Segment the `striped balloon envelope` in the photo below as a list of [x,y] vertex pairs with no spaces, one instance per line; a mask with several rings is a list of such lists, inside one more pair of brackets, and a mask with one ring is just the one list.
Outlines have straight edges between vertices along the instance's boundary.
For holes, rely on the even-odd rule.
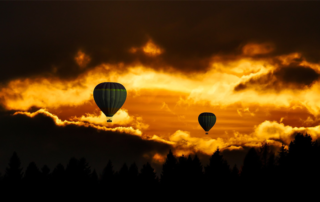
[[96,86],[93,92],[94,99],[97,105],[100,109],[107,117],[107,122],[112,122],[112,118],[115,113],[121,108],[125,101],[127,96],[127,92],[125,88],[122,84],[118,83],[110,82],[103,82],[105,83],[101,83]]
[[201,126],[206,132],[207,135],[208,133],[208,131],[213,127],[216,122],[216,117],[213,113],[207,112],[203,112],[205,113],[201,113],[198,118],[199,123]]

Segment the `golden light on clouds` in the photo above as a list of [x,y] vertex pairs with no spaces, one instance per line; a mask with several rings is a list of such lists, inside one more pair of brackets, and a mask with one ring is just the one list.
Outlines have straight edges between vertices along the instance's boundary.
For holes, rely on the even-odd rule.
[[154,44],[151,40],[147,42],[147,44],[143,47],[143,51],[147,54],[152,56],[156,56],[161,54],[164,51],[161,49],[155,44]]
[[307,133],[313,138],[311,139],[316,139],[320,137],[320,125],[313,127],[298,127],[286,126],[282,123],[266,121],[258,125],[255,129],[255,133],[258,138],[273,139],[280,139],[288,144],[289,144],[292,139],[293,141],[292,134],[295,133],[299,132],[302,133]]
[[[70,124],[93,127],[100,130],[125,132],[129,134],[136,135],[146,140],[162,142],[172,146],[176,155],[187,155],[198,151],[210,155],[218,148],[231,150],[240,149],[244,146],[259,146],[266,140],[271,144],[280,146],[280,141],[290,143],[293,132],[307,132],[314,138],[318,138],[320,129],[316,122],[319,118],[320,113],[320,84],[316,83],[309,88],[301,90],[293,89],[283,89],[280,93],[273,91],[259,91],[252,88],[237,92],[233,89],[240,83],[246,82],[253,78],[259,78],[277,68],[268,60],[253,60],[249,58],[240,58],[233,61],[225,62],[220,58],[215,58],[207,72],[189,73],[176,73],[160,72],[142,65],[130,66],[103,64],[83,73],[73,80],[63,80],[43,77],[30,79],[19,79],[13,80],[0,90],[0,97],[5,97],[2,104],[8,109],[21,110],[27,110],[33,106],[46,109],[41,109],[35,112],[18,112],[14,114],[23,114],[33,118],[36,114],[42,113],[52,118],[59,127]],[[114,117],[114,124],[107,123],[106,118],[93,101],[93,89],[97,84],[108,81],[122,83],[128,91],[127,101]],[[207,137],[198,123],[198,115],[205,111],[216,113],[217,122]],[[86,109],[82,114],[72,115],[72,111],[60,113],[67,119],[63,121],[57,114],[59,108],[68,106],[69,108],[82,106]],[[255,49],[249,54],[263,54],[272,50],[260,45],[251,45],[246,47]],[[275,113],[280,108],[293,111],[297,108],[302,108],[297,114],[297,118],[293,118],[285,112]],[[278,58],[284,63],[289,63],[297,58],[299,54],[285,55]],[[145,45],[147,51],[161,54],[154,45]],[[79,65],[85,63],[85,53],[78,52]],[[164,157],[159,154],[152,157],[155,161],[162,162]],[[320,65],[308,63],[308,66],[317,69]],[[310,127],[298,126],[299,124],[317,124]],[[122,72],[118,69],[127,69]],[[301,64],[306,62],[302,59]],[[304,119],[300,120],[303,114]]]
[[129,53],[134,54],[138,52],[141,52],[148,56],[154,57],[160,55],[165,51],[157,45],[151,40],[149,40],[144,46],[138,47],[131,47],[128,51]]
[[87,127],[89,126],[95,128],[99,130],[108,131],[119,132],[123,132],[134,135],[140,136],[143,134],[142,133],[139,129],[135,129],[132,127],[110,127],[110,128],[106,126],[98,125],[95,124],[82,121],[76,121],[62,120],[58,118],[58,116],[52,114],[44,109],[41,109],[37,111],[32,113],[28,112],[15,112],[13,115],[21,114],[29,117],[33,117],[39,114],[44,114],[44,115],[49,117],[52,118],[56,125],[60,126],[73,125],[83,126]]
[[[79,105],[92,99],[92,92],[96,84],[107,81],[112,81],[121,83],[129,90],[139,91],[139,89],[164,89],[188,94],[188,97],[181,98],[179,102],[193,104],[201,102],[210,102],[212,105],[225,106],[240,102],[247,107],[251,104],[269,105],[275,102],[277,106],[290,106],[294,101],[308,108],[312,114],[318,115],[320,110],[318,103],[320,99],[319,89],[320,85],[319,83],[314,84],[311,88],[301,91],[288,89],[284,90],[280,94],[273,92],[258,92],[253,89],[237,92],[234,91],[235,86],[252,78],[261,76],[267,73],[271,68],[271,65],[264,67],[262,64],[258,67],[256,63],[252,68],[260,68],[258,72],[247,75],[239,76],[217,70],[213,68],[204,73],[199,73],[188,75],[178,73],[174,74],[162,72],[158,72],[150,68],[139,66],[128,67],[126,72],[121,73],[112,70],[117,67],[106,65],[101,65],[79,76],[77,80],[69,81],[64,81],[47,78],[16,80],[11,81],[7,87],[1,89],[0,96],[6,97],[4,105],[10,109],[21,109],[25,110],[32,106],[47,107],[58,107],[62,105]],[[231,66],[235,69],[238,67],[241,69],[242,63],[237,66]],[[222,65],[218,64],[212,67]]]
[[[125,109],[120,109],[113,117],[113,123],[114,123],[118,125],[130,125],[141,130],[142,129],[147,129],[148,127],[148,125],[144,123],[143,122],[142,117],[137,117],[131,116],[129,115],[127,110]],[[106,122],[107,119],[103,112],[100,112],[100,115],[98,116],[88,113],[80,117],[72,117],[71,120],[75,120],[85,122],[87,122],[100,125],[107,125],[112,126],[112,123],[110,123]]]
[[79,50],[75,58],[76,63],[78,64],[80,68],[85,68],[87,65],[91,60],[91,58],[83,52],[80,50]]
[[163,163],[165,162],[166,156],[163,156],[157,153],[152,157],[153,161],[155,161],[162,164]]
[[274,50],[274,46],[272,44],[266,43],[259,44],[255,43],[247,43],[242,49],[243,54],[245,55],[254,56],[254,55],[267,54],[273,51]]

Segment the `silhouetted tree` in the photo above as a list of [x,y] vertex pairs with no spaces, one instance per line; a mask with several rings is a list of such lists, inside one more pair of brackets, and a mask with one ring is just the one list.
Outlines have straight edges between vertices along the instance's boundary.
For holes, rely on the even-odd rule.
[[264,142],[260,148],[259,153],[261,161],[261,165],[263,168],[267,166],[267,164],[269,156],[269,147],[267,143],[268,142]]
[[42,183],[48,183],[50,176],[50,168],[46,165],[44,165],[41,169],[41,179]]
[[41,177],[41,173],[37,166],[36,166],[35,162],[31,162],[27,167],[25,173],[24,179],[28,184],[32,184],[35,185],[40,183]]
[[315,141],[313,145],[312,156],[312,166],[311,164],[312,169],[312,173],[314,173],[315,181],[319,181],[320,179],[320,172],[318,172],[320,169],[320,160],[318,160],[320,157],[320,146],[318,141],[320,141],[318,140],[316,141]]
[[177,178],[177,185],[182,188],[188,186],[187,183],[188,185],[190,174],[188,165],[188,161],[187,158],[183,157],[185,156],[183,155],[178,158],[178,162],[176,166],[175,174]]
[[234,165],[234,166],[231,172],[231,177],[234,182],[238,180],[239,176],[239,168],[238,170],[237,165]]
[[95,169],[94,169],[90,176],[90,183],[91,189],[93,189],[97,187],[98,185],[98,176]]
[[137,185],[138,177],[139,173],[137,165],[134,162],[129,168],[128,172],[129,182],[130,186],[135,187],[136,183]]
[[129,185],[128,186],[129,172],[128,167],[126,163],[125,162],[121,168],[120,168],[119,172],[116,173],[116,175],[117,183],[118,187],[122,187],[127,189]]
[[195,193],[203,189],[203,187],[205,183],[202,182],[203,178],[203,174],[202,170],[203,170],[201,163],[197,155],[196,154],[192,160],[191,154],[190,156],[189,154],[186,165],[188,167],[186,168],[187,172],[185,178],[185,185],[183,188],[187,191],[195,192]]
[[102,186],[106,186],[110,187],[112,187],[110,186],[114,184],[115,171],[114,173],[113,166],[111,160],[109,160],[105,168],[103,169],[101,177],[101,182]]
[[36,166],[35,162],[32,162],[27,166],[23,180],[24,184],[25,184],[25,188],[28,192],[30,194],[35,194],[35,190],[37,190],[40,188],[42,188],[41,177],[41,173],[37,166]]
[[[176,158],[170,149],[164,164],[161,175],[161,186],[154,170],[149,162],[143,165],[140,174],[136,164],[132,163],[129,168],[125,162],[118,172],[114,172],[110,159],[102,172],[100,184],[98,183],[98,176],[95,170],[91,173],[91,168],[84,158],[79,159],[73,158],[70,159],[65,170],[62,164],[58,164],[50,175],[50,168],[46,164],[39,170],[35,162],[31,162],[27,167],[21,185],[22,170],[18,156],[15,152],[10,159],[9,164],[4,175],[4,179],[0,181],[2,193],[12,194],[13,195],[18,193],[25,197],[25,192],[35,196],[35,192],[43,193],[47,195],[68,194],[71,196],[79,196],[83,197],[86,193],[91,196],[103,196],[107,195],[111,198],[124,193],[130,197],[134,196],[138,189],[143,190],[150,194],[162,187],[166,190],[160,190],[163,195],[169,197],[177,191],[182,190],[186,192],[185,196],[189,198],[194,193],[201,193],[199,192],[224,194],[224,190],[236,195],[251,192],[257,193],[257,191],[272,193],[270,189],[275,190],[281,190],[285,187],[291,189],[299,184],[305,188],[310,186],[317,182],[320,177],[320,146],[318,142],[312,142],[310,135],[298,133],[295,136],[294,140],[290,142],[288,151],[283,144],[277,156],[271,149],[270,145],[265,143],[259,148],[251,148],[246,155],[243,162],[240,174],[236,164],[231,171],[228,164],[224,159],[219,149],[213,153],[207,166],[206,165],[204,174],[202,165],[197,155],[192,159],[190,154],[187,159],[184,155]],[[19,189],[11,185],[20,185]],[[53,190],[50,194],[48,190]]]
[[57,186],[62,186],[63,182],[64,183],[66,176],[64,167],[60,162],[54,169],[52,172],[51,176],[52,178],[52,182]]
[[269,183],[270,182],[276,179],[276,171],[275,156],[274,152],[271,151],[270,153],[266,167],[266,171],[267,179],[269,179]]
[[154,170],[149,163],[148,161],[146,164],[144,164],[139,175],[139,180],[141,185],[145,188],[149,188],[153,189],[156,185],[157,183],[156,176],[156,172],[155,174]]
[[231,171],[230,178],[230,185],[229,189],[232,191],[238,190],[239,191],[240,191],[239,189],[240,185],[239,176],[240,178],[239,174],[239,170],[237,166],[238,165],[234,165]]
[[312,159],[312,139],[309,134],[304,135],[300,133],[298,133],[295,137],[294,141],[293,141],[289,144],[288,161],[290,169],[289,174],[290,172],[290,178],[289,182],[290,184],[297,183],[303,183],[310,182],[313,178],[313,172],[309,172],[312,170],[312,161],[316,159]]
[[86,161],[86,159],[82,157],[79,161],[79,168],[80,176],[82,176],[85,180],[90,178],[91,170],[90,166],[89,165]]
[[201,181],[203,176],[203,168],[201,163],[197,155],[195,155],[192,161],[192,167],[191,172],[195,174],[194,175],[196,182]]
[[206,166],[205,169],[206,182],[209,184],[211,184],[219,186],[228,184],[230,179],[230,170],[229,166],[225,160],[224,160],[222,155],[220,153],[219,149],[217,149],[210,158],[209,165]]
[[171,150],[170,149],[166,159],[165,163],[163,164],[161,178],[161,183],[162,183],[166,186],[174,186],[174,183],[176,183],[176,178],[175,174],[176,174],[175,168],[176,170],[177,160],[174,156]]
[[251,148],[248,152],[244,159],[244,160],[241,173],[241,177],[246,179],[247,180],[251,181],[259,179],[261,170],[261,161],[255,149],[256,148]]
[[263,143],[259,150],[258,155],[260,156],[261,166],[261,177],[264,179],[260,179],[266,183],[270,183],[273,179],[274,181],[274,168],[275,164],[274,153],[270,150],[270,146],[269,146],[266,141],[265,143]]
[[9,163],[9,167],[6,168],[4,179],[5,180],[7,184],[12,185],[16,185],[20,183],[22,178],[22,168],[20,167],[21,163],[19,158],[18,157],[16,152],[15,151],[10,159]]
[[71,158],[68,163],[66,169],[66,176],[69,184],[70,184],[75,187],[83,187],[89,184],[91,171],[90,167],[86,161],[85,158],[80,158],[82,159],[78,160],[75,158]]
[[79,171],[78,166],[79,162],[77,158],[72,157],[69,161],[66,167],[66,176],[68,180],[68,181],[73,182],[75,183],[76,179],[79,175]]
[[287,162],[287,157],[288,151],[285,149],[283,143],[280,149],[280,151],[278,157],[278,165],[281,166],[285,166],[285,165]]

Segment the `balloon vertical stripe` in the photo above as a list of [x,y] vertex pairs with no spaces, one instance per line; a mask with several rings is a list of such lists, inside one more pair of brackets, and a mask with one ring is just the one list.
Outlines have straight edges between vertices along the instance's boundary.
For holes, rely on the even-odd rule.
[[201,113],[198,118],[199,123],[203,129],[207,132],[213,127],[216,121],[216,117],[213,113],[205,112],[206,113]]
[[127,92],[123,85],[119,84],[120,83],[104,82],[106,83],[101,83],[96,86],[93,92],[94,99],[97,105],[101,110],[107,117],[111,117],[119,110],[126,100]]

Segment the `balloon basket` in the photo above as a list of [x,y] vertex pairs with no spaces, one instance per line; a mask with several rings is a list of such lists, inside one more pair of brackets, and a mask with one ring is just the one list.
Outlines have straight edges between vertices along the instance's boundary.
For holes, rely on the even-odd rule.
[[112,122],[112,120],[110,119],[108,119],[107,122]]

